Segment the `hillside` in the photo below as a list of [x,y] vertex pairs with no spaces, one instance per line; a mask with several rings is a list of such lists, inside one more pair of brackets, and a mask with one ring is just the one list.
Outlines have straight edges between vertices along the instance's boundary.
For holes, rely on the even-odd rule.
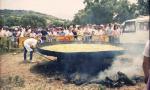
[[19,18],[25,15],[34,15],[42,17],[46,19],[48,21],[46,22],[50,22],[57,21],[63,22],[66,20],[61,19],[51,15],[48,15],[41,13],[33,11],[21,10],[13,10],[3,9],[5,10],[0,9],[0,14],[3,18],[7,17],[11,17],[9,16],[14,17],[18,17]]

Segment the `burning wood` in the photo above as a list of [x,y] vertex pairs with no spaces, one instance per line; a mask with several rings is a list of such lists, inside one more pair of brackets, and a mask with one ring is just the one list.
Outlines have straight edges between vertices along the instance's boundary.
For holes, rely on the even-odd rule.
[[[57,61],[49,62],[46,64],[41,65],[43,66],[36,66],[38,72],[45,74],[48,76],[58,76],[59,78],[59,80],[64,80],[64,83],[72,83],[76,85],[89,84],[94,83],[101,84],[105,86],[113,88],[117,87],[121,87],[125,85],[129,86],[131,85],[135,85],[136,83],[143,82],[143,77],[139,76],[135,76],[136,74],[134,73],[135,78],[124,71],[127,67],[125,66],[128,66],[133,63],[134,59],[132,57],[128,57],[128,53],[127,55],[116,57],[119,55],[126,53],[121,50],[110,50],[109,52],[108,48],[104,50],[97,52],[89,51],[91,52],[81,52],[83,51],[79,49],[79,51],[73,52],[72,50],[70,51],[65,51],[65,49],[59,52],[59,51],[44,50],[43,48],[39,48],[39,52],[45,55],[49,55],[58,56]],[[111,72],[112,75],[112,71],[113,73],[117,78],[118,79],[113,79],[109,77],[109,76]],[[105,71],[103,70],[111,70],[112,67],[112,70],[110,73],[105,74]],[[122,66],[124,67],[122,68],[124,69],[116,68],[119,62],[119,67]],[[96,78],[96,81],[95,78],[96,77],[100,76],[99,75],[103,77],[105,78]],[[104,72],[104,76],[103,74],[101,75],[100,72]],[[60,74],[62,76],[64,77],[59,77]],[[71,49],[75,49],[76,51],[76,47]],[[58,74],[55,73],[58,72],[59,72],[59,76]],[[118,71],[122,71],[123,72],[118,72]],[[133,77],[131,78],[130,76],[131,76]],[[114,70],[115,68],[115,71],[113,71]]]
[[81,85],[92,84],[94,83],[103,85],[107,87],[112,88],[121,87],[126,85],[127,86],[133,86],[137,84],[137,83],[144,82],[144,77],[140,76],[135,76],[131,78],[130,78],[125,74],[121,72],[118,72],[115,77],[117,78],[115,79],[110,78],[112,77],[105,77],[105,79],[103,80],[96,79],[92,79],[96,77],[96,75],[92,75],[85,73],[77,72],[77,71],[73,73],[64,72],[64,70],[62,68],[61,63],[56,62],[58,61],[53,61],[51,62],[47,63],[43,63],[36,65],[33,69],[32,67],[32,71],[36,71],[37,74],[37,72],[48,77],[54,78],[52,79],[55,80],[60,80],[64,81],[65,84],[70,83],[77,85]]
[[116,76],[117,77],[116,81],[115,79],[111,79],[110,77],[106,77],[105,80],[92,81],[89,83],[94,83],[101,84],[107,87],[113,88],[117,87],[121,87],[125,85],[128,86],[133,86],[137,84],[137,83],[144,82],[144,77],[140,76],[135,76],[131,78],[128,77],[128,76],[121,72],[118,72]]

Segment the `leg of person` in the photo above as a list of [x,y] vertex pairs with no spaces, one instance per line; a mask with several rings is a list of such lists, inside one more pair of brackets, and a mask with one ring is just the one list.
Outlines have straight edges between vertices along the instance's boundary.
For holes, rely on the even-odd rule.
[[100,35],[100,43],[103,43],[103,37],[104,36]]
[[87,42],[91,41],[90,40],[90,36],[87,36]]
[[118,40],[118,38],[116,37],[114,37],[114,44],[117,44]]
[[111,36],[107,36],[109,37],[109,43],[111,43]]
[[27,55],[26,56],[27,52],[27,51],[25,47],[24,48],[24,61],[26,61]]
[[150,90],[150,76],[147,84],[147,90]]
[[112,36],[112,44],[116,43],[115,42],[115,38],[116,37]]
[[113,37],[111,35],[110,37],[109,40],[110,38],[110,43],[114,42],[113,41]]
[[33,53],[33,51],[31,51],[30,54],[30,61],[32,61]]
[[118,43],[120,43],[120,37],[118,37]]

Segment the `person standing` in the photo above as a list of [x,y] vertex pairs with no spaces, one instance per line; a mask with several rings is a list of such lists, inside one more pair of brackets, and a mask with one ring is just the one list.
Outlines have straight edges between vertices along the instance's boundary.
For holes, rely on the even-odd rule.
[[36,34],[33,29],[29,35],[29,37],[37,38],[36,37],[37,35]]
[[150,40],[148,41],[147,42],[144,49],[143,56],[144,54],[143,63],[143,68],[145,79],[145,83],[147,83],[147,90],[150,90],[150,52],[149,54],[150,50],[150,47],[149,49],[150,44]]
[[119,26],[115,24],[112,31],[112,37],[113,35],[112,41],[115,45],[116,44],[120,43],[120,34],[121,36],[120,29],[117,27]]
[[38,41],[37,40],[33,38],[28,38],[30,39],[26,39],[24,42],[24,62],[26,62],[27,58],[27,52],[30,52],[30,62],[34,62],[32,60],[34,49],[34,47],[35,49]]
[[42,36],[41,39],[41,43],[44,43],[45,42],[47,38],[45,37],[48,35],[47,31],[43,29],[41,32]]
[[105,41],[105,36],[106,32],[104,26],[105,25],[100,25],[99,29],[100,41],[102,43],[106,42]]
[[108,24],[106,30],[109,40],[109,43],[112,43],[112,25],[110,24]]
[[91,35],[90,30],[88,26],[86,26],[84,32],[84,40],[85,42],[89,42],[90,41],[90,37]]
[[74,40],[78,40],[78,35],[76,30],[75,29],[74,27],[72,31],[74,38]]

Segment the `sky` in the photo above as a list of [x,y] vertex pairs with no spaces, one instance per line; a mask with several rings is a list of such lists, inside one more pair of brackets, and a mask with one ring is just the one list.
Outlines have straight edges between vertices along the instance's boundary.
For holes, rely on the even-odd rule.
[[72,20],[74,16],[74,13],[75,15],[78,11],[79,10],[83,9],[86,6],[83,3],[84,0],[0,0],[0,8],[3,9],[21,10],[31,10],[39,12],[46,14],[55,16],[59,18]]
[[[83,3],[84,0],[0,0],[0,9],[5,9],[20,10],[30,10],[40,12],[45,14],[52,15],[59,18],[72,20],[74,16],[78,11],[79,10],[83,9],[86,6]],[[128,0],[131,2],[136,1],[134,0]]]

